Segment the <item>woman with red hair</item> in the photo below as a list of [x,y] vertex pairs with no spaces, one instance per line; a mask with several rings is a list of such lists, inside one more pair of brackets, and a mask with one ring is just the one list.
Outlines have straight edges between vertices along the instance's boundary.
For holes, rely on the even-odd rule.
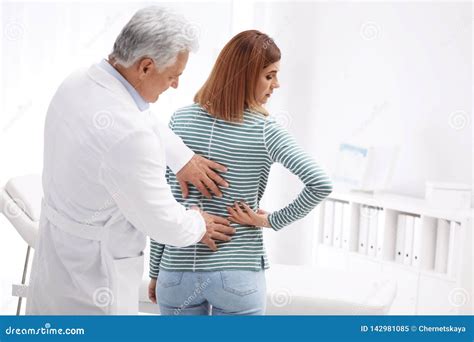
[[[265,34],[255,30],[240,32],[228,42],[219,55],[210,76],[195,96],[194,104],[178,110],[171,118],[170,127],[195,153],[200,154],[227,167],[226,178],[230,187],[222,189],[223,197],[208,199],[202,196],[196,188],[190,186],[189,193],[183,194],[176,176],[168,169],[167,177],[173,193],[178,201],[188,207],[196,206],[214,215],[227,216],[237,231],[231,240],[218,236],[225,241],[217,243],[218,250],[214,252],[201,243],[188,247],[180,248],[151,242],[151,250],[149,295],[151,300],[159,303],[161,314],[168,315],[264,315],[266,299],[265,271],[269,266],[264,247],[261,227],[268,227],[277,231],[305,216],[330,194],[333,186],[326,174],[309,155],[305,153],[286,130],[270,118],[264,106],[279,86],[278,76],[281,56],[280,50],[272,39]],[[263,195],[272,163],[280,163],[301,179],[305,186],[298,196],[284,208],[271,213],[259,209],[259,202]]]

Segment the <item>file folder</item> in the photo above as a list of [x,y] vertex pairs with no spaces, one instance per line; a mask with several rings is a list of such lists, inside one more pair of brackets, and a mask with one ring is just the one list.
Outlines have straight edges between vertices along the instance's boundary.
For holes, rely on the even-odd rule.
[[435,257],[435,268],[434,266],[436,272],[445,273],[447,272],[448,246],[449,246],[449,232],[450,230],[449,221],[442,219],[438,219],[437,232],[436,242]]
[[375,208],[371,207],[370,209],[369,207],[369,230],[368,237],[368,250],[367,254],[372,257],[376,257],[377,232],[378,228],[378,210]]
[[414,218],[416,217],[407,214],[406,221],[405,239],[404,246],[404,256],[403,263],[407,265],[411,265],[412,263],[413,244],[414,230]]
[[350,248],[354,234],[353,233],[356,228],[351,225],[351,206],[348,202],[343,204],[343,208],[342,239],[342,248],[345,250],[350,250]]
[[403,263],[404,257],[404,245],[405,241],[406,221],[406,215],[404,214],[399,214],[398,217],[397,221],[396,242],[395,261],[399,263]]
[[413,266],[417,268],[421,268],[421,258],[422,254],[423,238],[423,229],[422,224],[421,217],[415,217],[414,220],[413,244],[413,257],[412,262]]
[[324,244],[327,245],[332,245],[333,237],[334,212],[334,201],[328,200],[325,201],[324,216]]
[[376,247],[377,245],[377,250],[376,254],[377,258],[382,259],[383,255],[385,252],[384,246],[385,244],[385,212],[382,208],[379,208],[377,214],[377,240]]
[[362,254],[367,254],[368,249],[367,248],[368,241],[369,221],[369,207],[362,205],[360,209],[359,231],[358,246],[358,252]]
[[343,203],[338,201],[337,200],[334,204],[334,228],[333,241],[333,245],[334,247],[339,248],[343,245],[341,243],[342,235],[343,213]]

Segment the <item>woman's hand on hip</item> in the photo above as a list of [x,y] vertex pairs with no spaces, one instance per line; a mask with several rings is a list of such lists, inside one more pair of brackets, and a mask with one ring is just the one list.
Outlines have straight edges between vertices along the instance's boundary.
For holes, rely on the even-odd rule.
[[258,227],[271,227],[268,217],[269,213],[261,209],[256,212],[251,209],[245,202],[235,202],[233,207],[226,207],[230,215],[229,220],[236,223]]

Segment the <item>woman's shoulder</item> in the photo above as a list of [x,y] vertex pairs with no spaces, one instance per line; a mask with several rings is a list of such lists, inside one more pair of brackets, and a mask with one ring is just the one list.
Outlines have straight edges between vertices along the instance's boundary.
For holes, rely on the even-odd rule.
[[197,103],[193,103],[195,104],[192,104],[182,107],[175,111],[174,116],[179,115],[194,114],[209,115],[209,113],[198,104]]

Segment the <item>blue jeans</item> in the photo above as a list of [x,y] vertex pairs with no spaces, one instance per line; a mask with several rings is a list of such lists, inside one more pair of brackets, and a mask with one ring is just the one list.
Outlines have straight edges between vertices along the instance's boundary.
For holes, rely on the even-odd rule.
[[264,315],[266,306],[266,292],[265,271],[245,271],[237,270],[206,272],[179,272],[160,270],[156,287],[156,293],[159,306],[162,315]]

